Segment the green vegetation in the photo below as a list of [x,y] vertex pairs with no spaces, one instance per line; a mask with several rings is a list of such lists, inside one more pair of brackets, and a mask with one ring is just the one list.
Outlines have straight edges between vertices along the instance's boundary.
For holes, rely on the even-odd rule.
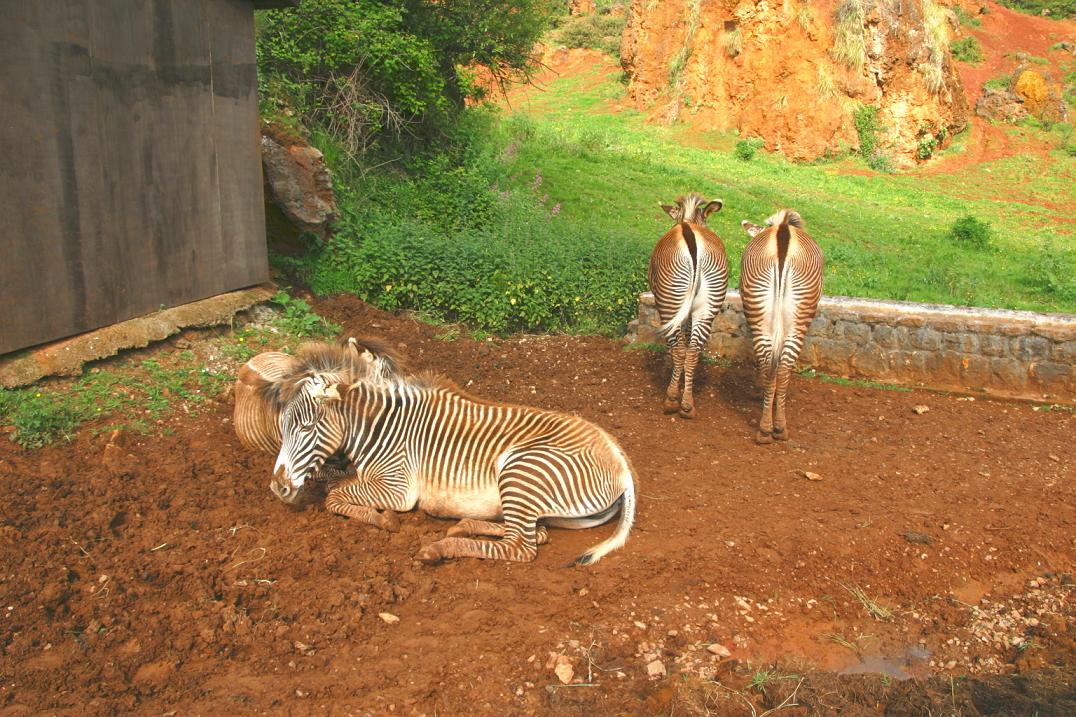
[[960,61],[972,63],[979,63],[985,61],[985,56],[978,40],[974,36],[969,36],[952,42],[950,46],[953,58]]
[[1004,74],[988,80],[984,83],[984,88],[999,90],[1007,90],[1013,85],[1013,77],[1009,74]]
[[864,27],[869,0],[842,0],[835,11],[835,30],[833,56],[838,60],[853,69],[858,70],[862,68],[866,61],[866,43]]
[[1076,17],[1076,0],[999,0],[1002,5],[1021,12],[1034,15],[1043,15],[1044,11],[1048,11],[1047,15],[1052,18],[1059,19],[1072,18]]
[[[318,293],[351,292],[386,309],[421,309],[443,321],[462,322],[480,335],[521,330],[620,333],[636,311],[636,292],[645,289],[648,255],[670,220],[655,205],[692,190],[723,198],[726,208],[709,219],[729,250],[733,286],[737,282],[738,258],[747,239],[738,222],[744,218],[759,221],[785,205],[800,211],[827,256],[826,292],[832,294],[1053,311],[1076,310],[1068,279],[1076,266],[1070,228],[1057,220],[1071,201],[1072,158],[1056,151],[1048,159],[1019,155],[942,174],[858,174],[856,158],[828,164],[796,164],[775,153],[757,152],[749,164],[735,156],[735,136],[647,124],[641,112],[608,109],[625,91],[610,63],[513,95],[511,111],[467,110],[447,145],[426,155],[408,157],[385,168],[358,173],[341,160],[325,136],[317,140],[334,165],[342,212],[336,236],[297,260],[277,262]],[[993,229],[990,255],[949,238],[954,221],[970,213]],[[857,127],[877,150],[879,129],[876,109],[861,110]],[[1053,281],[1043,280],[1043,261],[1054,262]],[[1045,241],[1061,232],[1050,254],[1041,253]]]
[[70,441],[81,424],[96,422],[95,432],[106,432],[119,429],[146,433],[158,422],[180,409],[189,414],[196,414],[200,405],[221,393],[235,377],[233,369],[261,351],[283,348],[287,350],[305,338],[328,338],[339,332],[339,327],[316,315],[306,302],[280,291],[271,301],[281,311],[268,325],[249,325],[212,341],[213,350],[231,365],[226,369],[213,369],[201,364],[195,353],[188,349],[159,353],[156,359],[121,358],[108,361],[73,381],[54,381],[19,389],[0,389],[0,423],[13,441],[28,449],[38,448],[58,440]]
[[207,399],[220,393],[231,377],[202,369],[186,367],[164,368],[155,360],[144,360],[137,364],[133,373],[104,370],[92,371],[64,388],[34,387],[10,390],[0,388],[0,424],[10,426],[9,434],[12,440],[25,448],[38,448],[59,439],[71,440],[79,426],[88,421],[119,418],[125,423],[104,427],[102,431],[124,428],[146,432],[150,423],[169,414],[177,401],[189,412]]
[[859,153],[871,168],[880,172],[890,173],[894,171],[891,160],[881,149],[878,145],[878,136],[881,130],[878,120],[879,107],[867,105],[861,105],[854,111],[853,118],[854,123],[859,139]]
[[764,146],[764,141],[760,138],[749,138],[740,140],[736,143],[734,153],[737,158],[746,161],[750,161],[755,156],[756,152]]
[[445,3],[434,0],[305,0],[298,7],[258,14],[257,45],[259,88],[264,114],[300,117],[308,129],[319,129],[330,135],[346,157],[355,159],[371,150],[395,145],[402,134],[434,137],[453,125],[467,100],[483,97],[483,89],[474,81],[473,68],[480,65],[500,86],[531,71],[533,45],[551,22],[552,5],[538,0],[480,0],[464,3]]
[[962,26],[973,27],[981,27],[982,21],[976,16],[970,15],[961,7],[958,5],[952,8],[957,16],[958,20]]
[[589,48],[599,50],[619,59],[621,41],[628,14],[610,12],[611,3],[599,4],[598,11],[587,15],[565,17],[552,36],[552,41],[556,44],[563,45],[569,48]]
[[797,373],[804,378],[815,379],[825,383],[845,386],[902,392],[912,392],[911,387],[862,379],[851,379],[838,376],[834,376],[818,372],[811,368],[804,368]]
[[991,231],[989,225],[970,215],[966,215],[957,220],[953,225],[949,233],[950,238],[959,244],[982,250],[989,247],[990,243]]

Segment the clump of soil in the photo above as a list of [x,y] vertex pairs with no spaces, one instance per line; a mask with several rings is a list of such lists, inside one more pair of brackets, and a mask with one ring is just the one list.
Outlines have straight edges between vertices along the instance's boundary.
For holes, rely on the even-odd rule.
[[561,567],[610,530],[554,531],[530,565],[462,560],[431,568],[412,559],[419,547],[443,535],[449,523],[410,513],[398,533],[385,533],[326,513],[317,500],[293,510],[267,490],[274,457],[243,450],[230,425],[230,406],[220,402],[196,417],[177,416],[160,426],[160,435],[97,436],[84,429],[74,442],[29,453],[0,441],[0,474],[9,493],[1,511],[0,708],[7,714],[54,712],[71,714],[273,712],[359,714],[750,714],[740,692],[762,713],[790,696],[811,714],[830,708],[843,715],[939,713],[954,704],[965,714],[1062,714],[1071,702],[1073,526],[1076,522],[1071,413],[923,392],[891,392],[796,379],[790,397],[791,442],[763,448],[752,443],[757,400],[748,368],[706,365],[698,379],[696,421],[669,418],[660,411],[668,357],[600,338],[559,336],[441,341],[454,333],[374,309],[349,296],[320,301],[316,308],[350,333],[382,334],[406,354],[415,369],[435,369],[478,395],[579,413],[610,431],[624,445],[638,473],[639,515],[628,545],[590,569]]

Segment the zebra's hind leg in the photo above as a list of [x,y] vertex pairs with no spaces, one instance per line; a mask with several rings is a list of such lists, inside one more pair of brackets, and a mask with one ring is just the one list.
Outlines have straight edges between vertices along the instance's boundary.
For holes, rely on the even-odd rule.
[[679,407],[679,413],[681,417],[689,419],[695,417],[696,413],[693,401],[693,386],[694,374],[699,360],[700,352],[699,348],[692,346],[686,349],[684,364],[684,388]]
[[767,377],[762,386],[763,399],[762,400],[762,410],[759,422],[759,428],[755,438],[756,443],[762,445],[772,443],[774,439],[773,432],[773,408],[776,385],[775,377],[771,376]]
[[406,496],[406,484],[403,480],[395,481],[382,478],[372,479],[352,478],[332,488],[326,497],[325,506],[328,511],[367,523],[392,532],[399,530],[400,523],[395,511],[406,511],[414,508],[413,503],[408,506]]
[[777,372],[775,396],[773,404],[774,419],[772,433],[774,440],[787,441],[789,436],[787,428],[785,411],[787,391],[789,386],[794,363],[796,357],[785,355]]
[[[467,518],[463,518],[446,532],[446,537],[469,536],[504,537],[506,530],[505,524],[501,522],[486,521]],[[536,545],[542,545],[550,542],[547,529],[539,525],[536,530],[535,537]]]
[[684,369],[686,350],[685,343],[686,337],[683,331],[678,329],[668,342],[673,364],[672,374],[666,392],[666,397],[662,407],[665,413],[675,413],[681,409],[681,379]]

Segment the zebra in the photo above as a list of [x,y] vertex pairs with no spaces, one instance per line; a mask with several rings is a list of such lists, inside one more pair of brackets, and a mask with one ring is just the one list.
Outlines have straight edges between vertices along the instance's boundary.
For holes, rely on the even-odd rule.
[[782,210],[767,219],[765,228],[744,220],[741,225],[751,238],[744,250],[741,267],[740,291],[745,317],[751,333],[754,353],[759,372],[759,381],[763,390],[762,413],[756,438],[756,443],[767,444],[788,438],[785,410],[786,395],[792,371],[803,345],[807,330],[815,315],[822,293],[824,260],[820,247],[807,235],[801,216],[794,211]]
[[[287,376],[305,372],[337,375],[342,378],[364,376],[372,372],[383,373],[398,373],[402,370],[401,359],[382,340],[371,337],[348,337],[335,346],[323,343],[310,343],[301,345],[296,355],[279,352],[264,352],[255,356],[240,368],[234,387],[233,425],[241,444],[248,449],[274,454],[279,452],[281,445],[279,411],[260,397],[257,388],[265,383],[277,383]],[[340,470],[330,466],[323,477],[336,478],[340,476]]]
[[[648,278],[662,325],[659,330],[666,338],[673,361],[673,368],[663,407],[666,413],[678,412],[683,418],[693,418],[696,414],[693,398],[693,378],[700,354],[709,339],[714,317],[724,303],[728,282],[728,263],[725,248],[720,238],[705,225],[708,216],[722,207],[721,199],[706,202],[697,192],[677,199],[674,206],[660,205],[676,223],[657,243],[650,258]],[[681,374],[684,380],[682,394],[680,386]]]
[[[400,376],[343,383],[325,375],[295,374],[280,383],[274,393],[262,393],[281,413],[282,444],[269,488],[284,502],[295,503],[307,478],[317,471],[328,457],[341,452],[355,468],[351,478],[329,489],[325,509],[393,532],[399,528],[397,513],[420,508],[430,515],[462,519],[442,539],[423,547],[415,557],[429,564],[458,556],[528,562],[536,557],[538,545],[549,541],[546,526],[580,529],[600,525],[621,514],[613,535],[577,556],[574,563],[590,565],[625,544],[634,520],[636,505],[633,471],[623,450],[603,429],[579,417],[529,407],[487,401],[468,395],[446,379],[432,375]],[[479,540],[470,536],[489,536],[498,540]]]

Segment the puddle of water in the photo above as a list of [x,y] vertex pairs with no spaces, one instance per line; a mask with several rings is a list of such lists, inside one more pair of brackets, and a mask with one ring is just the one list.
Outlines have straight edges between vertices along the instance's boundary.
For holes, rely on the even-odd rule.
[[893,657],[881,655],[861,655],[859,663],[841,670],[839,674],[849,675],[854,674],[882,674],[898,680],[910,680],[913,676],[908,670],[922,663],[930,656],[930,652],[925,647],[917,645],[906,648],[902,656]]

